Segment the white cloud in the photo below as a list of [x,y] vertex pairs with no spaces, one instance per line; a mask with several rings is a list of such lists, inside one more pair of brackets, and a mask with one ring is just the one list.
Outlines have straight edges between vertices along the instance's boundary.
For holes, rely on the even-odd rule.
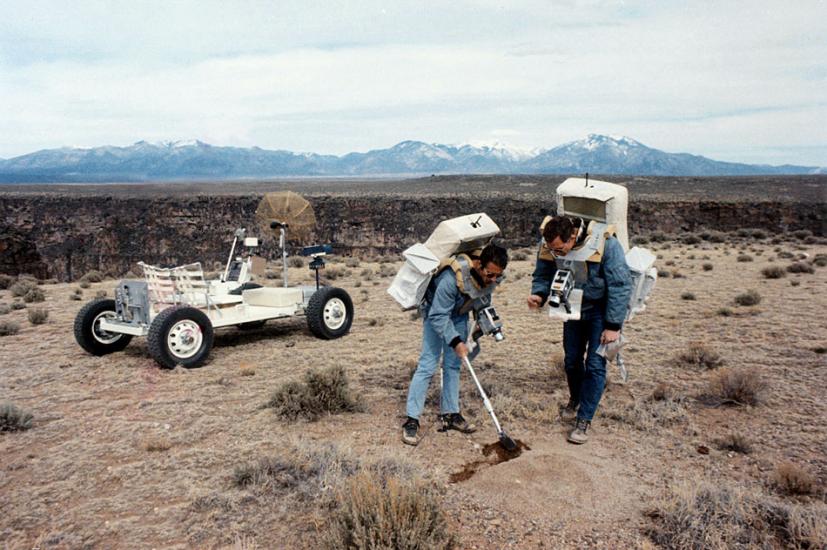
[[36,4],[32,7],[0,3],[4,30],[0,38],[0,136],[0,158],[61,145],[127,144],[139,139],[160,140],[195,138],[218,144],[338,153],[390,146],[404,138],[440,142],[505,141],[524,148],[553,146],[592,132],[626,134],[654,147],[755,162],[757,150],[773,155],[766,161],[827,165],[826,61],[827,9],[819,2],[684,5],[520,2],[503,9],[499,2],[399,3],[376,2],[324,3],[124,3],[105,8],[98,4]]

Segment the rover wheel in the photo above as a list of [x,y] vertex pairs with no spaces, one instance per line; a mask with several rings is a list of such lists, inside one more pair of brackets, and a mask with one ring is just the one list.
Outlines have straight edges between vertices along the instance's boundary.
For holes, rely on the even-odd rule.
[[214,331],[209,318],[200,310],[190,307],[171,307],[164,310],[152,321],[147,338],[150,353],[158,364],[166,368],[174,368],[177,364],[187,368],[193,368],[202,365],[207,358],[213,343]]
[[312,333],[319,338],[332,339],[342,336],[348,332],[352,324],[354,311],[351,298],[343,289],[335,287],[322,287],[311,296],[306,312],[308,325]]
[[132,335],[104,331],[100,327],[100,320],[105,319],[114,319],[116,315],[115,301],[111,299],[100,299],[88,303],[82,307],[75,318],[74,327],[74,333],[77,343],[86,351],[97,356],[101,356],[123,350],[132,339]]

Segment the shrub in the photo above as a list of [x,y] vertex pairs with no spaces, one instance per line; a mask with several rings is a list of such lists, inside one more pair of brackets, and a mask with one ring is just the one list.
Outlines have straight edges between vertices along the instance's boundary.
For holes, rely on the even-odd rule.
[[693,486],[681,485],[646,514],[655,522],[646,532],[659,546],[671,549],[783,548],[823,548],[827,543],[827,533],[822,516],[825,512],[823,504],[810,507],[787,504],[765,494],[708,482]]
[[756,305],[760,303],[762,298],[758,292],[754,290],[750,290],[746,292],[738,295],[737,295],[734,300],[737,305],[746,306],[752,306]]
[[783,277],[786,275],[785,270],[778,266],[772,265],[764,268],[761,272],[765,279],[778,279]]
[[667,384],[661,381],[654,389],[651,396],[654,401],[662,401],[674,398],[674,393],[671,387]]
[[631,243],[634,245],[643,245],[647,244],[651,241],[648,237],[644,236],[636,236],[631,238]]
[[710,231],[701,234],[701,238],[710,242],[715,243],[721,243],[725,242],[726,238],[725,234],[719,231]]
[[714,267],[712,263],[706,263],[702,264],[703,271],[712,271]]
[[24,279],[19,279],[9,287],[9,289],[14,297],[23,297],[30,291],[37,288],[37,284],[32,281]]
[[239,488],[247,488],[274,493],[296,492],[310,499],[316,498],[322,494],[342,485],[345,479],[357,473],[363,465],[350,455],[340,452],[336,446],[331,444],[313,445],[302,444],[288,446],[282,449],[279,455],[266,457],[236,467],[233,476],[233,484]]
[[800,285],[800,281],[798,280],[791,280],[790,282],[791,286],[796,287]]
[[524,261],[528,259],[528,255],[525,252],[521,251],[516,251],[511,254],[511,260],[516,261]]
[[98,283],[103,281],[104,275],[99,271],[95,270],[91,270],[81,277],[81,281],[85,281],[91,283]]
[[721,438],[715,440],[714,443],[718,450],[735,452],[741,454],[750,454],[752,451],[752,446],[745,436],[735,433],[729,433]]
[[816,254],[813,260],[813,264],[819,267],[823,267],[827,266],[827,254],[819,253],[820,254]]
[[278,279],[281,275],[281,274],[275,271],[271,270],[266,270],[264,275],[266,279],[270,280],[274,279]]
[[0,432],[24,431],[32,428],[33,416],[30,412],[25,411],[10,403],[0,403]]
[[12,310],[18,310],[25,309],[27,305],[23,302],[16,301],[18,302],[13,302],[11,305]]
[[0,315],[5,315],[11,312],[12,310],[11,306],[6,304],[0,304]]
[[139,444],[139,448],[147,452],[160,452],[169,450],[172,446],[172,442],[165,436],[150,436],[142,439]]
[[716,311],[717,315],[727,317],[732,316],[733,312],[730,308],[725,307],[721,307]]
[[29,303],[37,303],[45,301],[45,293],[39,288],[33,288],[27,292],[23,298],[24,302]]
[[355,412],[363,409],[361,404],[351,393],[347,376],[343,367],[335,366],[322,370],[311,370],[306,373],[303,382],[287,382],[275,391],[271,398],[265,406],[273,409],[279,416],[289,419],[295,419],[301,417],[311,420],[317,419],[324,413],[335,414],[345,412]]
[[724,363],[719,353],[698,341],[694,341],[689,344],[686,350],[678,354],[678,361],[687,366],[691,366],[700,367],[708,369],[714,369],[719,367]]
[[796,238],[800,240],[803,240],[807,238],[812,236],[812,232],[809,230],[797,230],[792,232],[792,235]]
[[44,308],[30,308],[27,313],[29,322],[33,325],[39,325],[44,323],[48,320],[49,312]]
[[656,243],[667,242],[670,238],[668,235],[661,231],[653,231],[649,236],[650,241]]
[[15,279],[14,277],[4,274],[0,274],[0,289],[7,289],[14,283]]
[[0,321],[0,337],[5,336],[9,336],[14,335],[18,333],[20,329],[19,323],[12,321],[5,321]]
[[323,272],[325,279],[332,281],[337,279],[344,275],[344,270],[337,267],[327,266]]
[[107,291],[102,289],[95,292],[95,298],[98,298],[96,299],[105,298],[107,295]]
[[359,548],[390,548],[403,550],[426,549],[452,549],[458,544],[451,531],[438,494],[434,487],[422,481],[402,482],[394,478],[387,479],[384,483],[373,475],[362,473],[352,478],[336,495],[336,504],[331,514],[330,522],[325,525],[322,535],[326,547],[332,550]]
[[762,402],[768,387],[767,383],[754,373],[741,369],[737,370],[723,369],[712,377],[709,386],[710,391],[713,396],[720,399],[722,403],[741,405],[757,405]]
[[701,238],[698,236],[694,234],[687,234],[681,239],[684,244],[691,245],[698,244],[701,242]]
[[80,288],[85,289],[87,289],[91,287],[91,283],[85,280],[81,280],[79,283]]
[[795,257],[796,256],[792,253],[788,251],[782,250],[783,251],[778,251],[777,255],[779,259],[791,259]]
[[787,266],[786,270],[791,273],[806,273],[811,274],[815,272],[814,266],[804,262],[796,262]]
[[642,400],[624,404],[618,407],[606,409],[603,413],[606,417],[629,425],[642,432],[655,432],[662,428],[686,422],[689,417],[684,397],[675,395],[672,390],[664,385],[655,388],[652,395]]
[[681,295],[681,299],[689,301],[693,301],[697,299],[694,293],[690,292],[686,291],[688,292],[683,292]]
[[673,270],[671,273],[672,278],[678,279],[679,278],[685,278],[685,275],[681,272],[678,270]]
[[789,495],[809,495],[814,494],[817,486],[817,481],[815,476],[808,470],[792,462],[784,462],[776,466],[772,478],[772,483],[782,494]]
[[668,278],[671,276],[671,272],[667,270],[663,269],[659,269],[657,273],[659,278]]
[[346,267],[351,268],[356,268],[361,266],[359,258],[351,257],[346,259],[345,263]]
[[742,254],[737,257],[737,262],[742,262],[742,263],[746,262],[750,262],[755,261],[753,257],[747,254]]
[[82,296],[78,294],[72,294],[69,296],[69,300],[75,301],[79,301],[82,300]]
[[303,258],[298,256],[292,256],[288,258],[288,265],[289,267],[300,268],[304,267],[305,263]]

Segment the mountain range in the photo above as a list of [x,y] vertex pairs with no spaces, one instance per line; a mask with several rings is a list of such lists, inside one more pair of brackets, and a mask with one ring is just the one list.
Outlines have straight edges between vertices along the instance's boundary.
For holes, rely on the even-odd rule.
[[680,153],[669,153],[648,147],[631,138],[590,134],[585,138],[545,150],[523,151],[499,145],[487,146],[430,144],[418,141],[404,141],[389,148],[339,156],[263,149],[214,146],[200,141],[153,143],[141,141],[127,147],[64,148],[43,150],[5,160],[0,159],[0,182],[85,182],[252,178],[288,176],[384,176],[438,174],[575,174],[586,172],[601,174],[678,176],[705,176],[815,174],[827,173],[824,167],[755,165],[716,161],[702,156]]

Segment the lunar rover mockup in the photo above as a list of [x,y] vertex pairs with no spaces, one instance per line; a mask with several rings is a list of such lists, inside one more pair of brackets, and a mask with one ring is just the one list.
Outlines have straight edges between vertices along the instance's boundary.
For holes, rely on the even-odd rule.
[[163,367],[172,368],[178,365],[189,368],[200,366],[207,358],[213,343],[215,329],[226,327],[244,329],[262,327],[268,320],[305,315],[311,333],[322,339],[338,338],[349,331],[353,318],[353,304],[347,292],[340,288],[319,285],[319,272],[324,266],[323,256],[333,251],[329,245],[305,247],[300,253],[313,258],[310,266],[316,273],[316,286],[288,287],[287,230],[297,234],[308,233],[316,221],[309,203],[294,192],[267,193],[255,213],[260,227],[278,231],[283,265],[283,287],[264,287],[251,281],[254,274],[262,275],[265,260],[253,254],[260,245],[258,238],[248,237],[245,229],[236,230],[226,268],[217,280],[206,280],[200,262],[168,269],[140,263],[145,279],[120,281],[115,291],[115,299],[98,299],[87,304],[78,312],[74,325],[75,339],[84,350],[98,356],[123,350],[134,336],[147,336],[150,354]]

